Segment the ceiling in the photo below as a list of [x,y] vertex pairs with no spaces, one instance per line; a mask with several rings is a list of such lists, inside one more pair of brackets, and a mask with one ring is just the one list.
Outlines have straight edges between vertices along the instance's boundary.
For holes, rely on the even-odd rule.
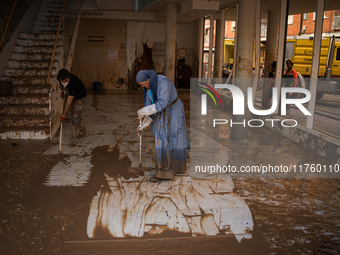
[[[144,17],[151,16],[147,20],[155,22],[165,22],[166,4],[168,2],[174,2],[178,4],[178,11],[177,20],[179,24],[187,23],[213,13],[217,13],[221,9],[226,8],[226,20],[235,20],[235,7],[239,0],[216,0],[212,1],[208,0],[161,0],[146,8],[142,9],[138,14],[145,14],[137,17]],[[83,9],[86,10],[110,12],[114,13],[121,12],[125,12],[131,14],[126,16],[129,17],[135,13],[134,8],[134,0],[83,0]],[[312,12],[316,11],[317,0],[290,0],[289,9],[289,14],[298,14]],[[261,15],[264,19],[269,11],[280,11],[281,0],[261,0]],[[325,10],[335,10],[340,9],[340,0],[325,0]],[[73,6],[80,5],[80,0],[72,0],[68,8],[74,9],[78,8]],[[115,15],[114,15],[107,16],[114,19]]]

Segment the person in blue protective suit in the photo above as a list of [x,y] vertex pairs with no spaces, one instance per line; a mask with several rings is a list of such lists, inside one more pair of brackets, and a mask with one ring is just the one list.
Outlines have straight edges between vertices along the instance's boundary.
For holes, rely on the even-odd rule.
[[165,76],[161,75],[157,75],[155,71],[151,70],[142,70],[137,73],[136,80],[143,88],[143,97],[144,107],[137,112],[139,119],[143,119],[142,123],[138,126],[137,132],[139,133],[152,124],[152,128],[155,138],[155,144],[156,148],[155,155],[155,177],[150,178],[150,181],[157,181],[173,179],[176,173],[184,173],[186,169],[187,153],[187,149],[189,149],[189,140],[187,134],[186,124],[183,103],[179,98],[174,84]]

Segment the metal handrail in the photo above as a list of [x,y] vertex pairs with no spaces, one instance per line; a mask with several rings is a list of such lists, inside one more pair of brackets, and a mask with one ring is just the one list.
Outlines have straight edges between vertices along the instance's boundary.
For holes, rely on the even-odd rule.
[[69,70],[71,69],[75,47],[77,39],[78,32],[79,28],[82,11],[82,3],[79,10],[77,21],[76,24],[74,31],[74,35],[71,44],[70,49],[66,63],[66,69]]
[[12,8],[11,12],[6,25],[5,29],[0,42],[0,49],[2,45],[4,39],[9,25],[14,11],[15,7],[17,3],[17,0],[15,0],[15,1]]
[[54,47],[50,63],[49,68],[49,69],[46,81],[49,83],[52,69],[54,61],[55,53],[56,53],[56,49],[60,32],[61,28],[61,26],[65,9],[66,8],[67,0],[65,0],[65,1],[61,15],[59,23],[58,29],[55,40]]

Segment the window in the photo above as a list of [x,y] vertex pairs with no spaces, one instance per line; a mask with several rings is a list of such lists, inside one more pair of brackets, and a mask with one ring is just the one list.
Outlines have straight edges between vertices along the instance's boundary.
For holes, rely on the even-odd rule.
[[261,37],[266,37],[267,33],[267,19],[261,19]]
[[293,18],[294,16],[293,15],[289,15],[288,18],[288,22],[287,23],[288,25],[292,25],[293,23]]
[[339,30],[340,28],[340,16],[334,16],[333,29],[334,30]]
[[209,61],[209,54],[208,53],[204,53],[204,58],[203,62],[206,63],[210,62]]
[[206,32],[204,35],[204,45],[209,45],[210,35],[210,29],[208,29],[204,32]]
[[339,61],[340,61],[340,48],[337,48],[336,56],[336,60]]
[[316,16],[316,12],[313,12],[313,21],[315,21]]
[[235,31],[235,21],[232,21],[231,24],[231,31]]
[[307,20],[307,17],[308,13],[303,13],[303,20]]

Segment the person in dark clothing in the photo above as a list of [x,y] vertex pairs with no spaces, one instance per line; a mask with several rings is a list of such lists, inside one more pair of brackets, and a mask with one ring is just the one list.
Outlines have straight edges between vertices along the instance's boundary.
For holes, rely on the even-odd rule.
[[185,64],[185,59],[181,59],[178,61],[177,72],[177,76],[178,88],[190,88],[190,80],[192,71],[191,67]]
[[[65,117],[68,111],[73,107],[72,114],[72,131],[71,142],[69,146],[74,146],[77,138],[79,139],[87,134],[86,127],[84,122],[81,117],[81,114],[83,109],[86,96],[87,95],[86,90],[81,80],[76,76],[72,74],[66,69],[61,69],[58,74],[57,78],[63,91],[62,93],[66,95],[67,99],[65,107],[61,117],[61,121],[65,123]],[[78,130],[80,131],[77,136]]]

